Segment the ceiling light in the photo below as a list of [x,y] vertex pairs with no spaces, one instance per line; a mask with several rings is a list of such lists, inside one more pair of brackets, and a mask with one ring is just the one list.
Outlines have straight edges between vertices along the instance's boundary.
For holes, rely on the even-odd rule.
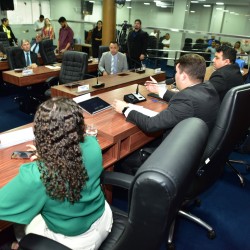
[[216,2],[216,5],[224,5],[224,3],[222,2]]
[[206,7],[210,7],[212,6],[208,4],[208,5],[204,4],[203,6]]
[[198,3],[198,1],[191,1],[191,3]]
[[150,3],[146,2],[145,1],[144,5],[150,5]]
[[195,13],[195,11],[190,11],[191,13]]
[[127,6],[127,8],[130,8],[128,9],[133,8],[131,6]]

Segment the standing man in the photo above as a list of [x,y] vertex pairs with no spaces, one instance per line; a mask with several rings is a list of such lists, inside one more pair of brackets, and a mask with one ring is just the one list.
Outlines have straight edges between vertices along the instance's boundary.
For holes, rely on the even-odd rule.
[[68,25],[65,17],[60,17],[58,21],[60,23],[61,27],[59,31],[59,36],[58,43],[56,51],[60,52],[58,53],[63,53],[68,50],[72,50],[73,48],[73,41],[74,33],[73,31]]
[[41,32],[41,31],[44,26],[44,15],[40,15],[39,19],[34,23],[34,28],[36,32]]
[[15,64],[17,68],[26,68],[24,67],[36,68],[38,64],[38,61],[37,54],[29,50],[31,48],[29,40],[24,39],[21,41],[21,45],[22,51],[20,51],[18,50],[14,56],[15,60]]
[[240,85],[244,83],[244,80],[239,67],[235,62],[237,53],[235,49],[226,45],[221,45],[223,46],[220,46],[216,49],[215,56],[213,60],[213,65],[215,69],[215,70],[212,74],[209,79],[209,81],[214,87],[218,93],[220,97],[221,102],[227,92],[227,91],[236,86]]
[[132,31],[128,34],[127,43],[127,52],[128,56],[129,68],[136,68],[140,67],[141,63],[145,58],[146,56],[146,52],[148,44],[148,33],[141,30],[141,21],[140,19],[136,19],[134,23],[134,30]]
[[128,69],[127,60],[126,55],[119,52],[119,47],[117,42],[116,41],[112,41],[111,43],[110,41],[109,50],[111,51],[103,53],[101,58],[99,64],[98,68],[100,72],[102,72],[103,75],[116,74],[120,72],[127,71]]

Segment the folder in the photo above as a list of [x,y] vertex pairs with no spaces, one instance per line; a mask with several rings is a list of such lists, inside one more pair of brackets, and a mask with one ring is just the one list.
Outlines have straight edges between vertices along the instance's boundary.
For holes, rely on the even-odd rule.
[[105,101],[100,98],[96,96],[90,99],[78,103],[84,110],[90,114],[95,114],[107,109],[111,108],[111,105]]

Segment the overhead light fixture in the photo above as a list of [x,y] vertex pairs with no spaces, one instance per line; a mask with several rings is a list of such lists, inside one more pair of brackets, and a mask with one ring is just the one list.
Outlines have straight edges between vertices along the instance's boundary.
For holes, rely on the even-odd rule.
[[190,11],[190,13],[195,13],[195,11]]
[[145,1],[144,5],[150,5],[150,3],[146,2]]
[[127,8],[131,9],[132,7],[131,6],[127,6]]
[[191,1],[191,3],[198,3],[198,1]]
[[222,2],[216,2],[216,5],[224,5],[224,3]]
[[208,5],[204,4],[203,6],[206,7],[210,7],[212,6],[208,4]]

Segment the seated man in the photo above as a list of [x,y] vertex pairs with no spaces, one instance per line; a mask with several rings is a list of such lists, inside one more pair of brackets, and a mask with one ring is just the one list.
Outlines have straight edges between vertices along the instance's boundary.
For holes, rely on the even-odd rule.
[[38,54],[39,54],[40,50],[39,52],[40,48],[38,47],[40,47],[39,44],[42,40],[42,37],[40,33],[39,32],[36,36],[35,40],[32,42],[31,43],[31,48],[30,50],[35,53]]
[[100,72],[102,72],[103,75],[116,74],[120,72],[127,71],[128,69],[127,60],[126,55],[119,52],[119,48],[118,43],[114,41],[115,42],[111,41],[109,47],[110,52],[104,52],[100,60],[98,68]]
[[240,85],[244,83],[244,80],[239,67],[235,62],[236,58],[236,53],[235,49],[226,45],[219,46],[216,50],[215,56],[213,60],[213,65],[215,69],[215,70],[210,77],[209,80],[217,91],[220,97],[221,102],[228,90],[236,86]]
[[36,68],[38,64],[38,61],[37,54],[31,51],[30,50],[30,42],[27,40],[25,39],[21,41],[21,47],[23,51],[18,51],[15,56],[15,63],[17,68],[26,68],[24,67]]
[[[178,63],[176,66],[176,73],[175,78],[177,87],[180,91],[171,98],[167,109],[162,111],[155,116],[149,117],[139,112],[134,110],[132,105],[128,106],[126,102],[118,100],[114,101],[113,106],[117,112],[122,113],[126,116],[126,120],[135,124],[145,132],[155,132],[163,129],[165,131],[164,136],[168,134],[172,128],[182,120],[191,117],[197,117],[205,121],[209,129],[212,128],[215,121],[220,104],[219,97],[216,91],[212,85],[203,83],[206,67],[204,58],[196,54],[186,54],[180,58]],[[155,88],[159,87],[158,85],[146,82],[147,89],[153,92]],[[162,96],[165,101],[165,95],[167,92]]]
[[[236,57],[236,51],[232,47],[225,45],[221,45],[223,46],[219,46],[216,50],[215,57],[213,60],[213,66],[215,70],[211,75],[209,79],[208,83],[213,85],[219,95],[221,102],[228,91],[229,90],[234,87],[240,85],[244,83],[244,80],[239,68],[238,64],[235,63]],[[171,91],[167,91],[165,95],[166,102],[167,101],[169,101],[175,93]],[[157,83],[153,78],[152,79],[151,83]],[[157,92],[157,88],[155,91]]]
[[[180,90],[170,100],[167,108],[156,115],[152,117],[143,114],[138,111],[134,110],[132,105],[128,105],[126,102],[118,100],[114,101],[113,106],[116,111],[125,115],[127,121],[134,123],[143,131],[149,133],[163,130],[163,137],[165,138],[178,123],[183,120],[190,117],[196,117],[202,119],[207,125],[210,130],[211,130],[214,124],[220,104],[219,96],[218,95],[212,84],[205,84],[203,81],[206,69],[206,64],[204,58],[196,54],[188,54],[181,56],[178,63],[176,66],[176,73],[175,77],[177,88]],[[147,89],[156,93],[155,89],[160,89],[159,85],[146,82]],[[165,93],[162,98],[165,100]]]

